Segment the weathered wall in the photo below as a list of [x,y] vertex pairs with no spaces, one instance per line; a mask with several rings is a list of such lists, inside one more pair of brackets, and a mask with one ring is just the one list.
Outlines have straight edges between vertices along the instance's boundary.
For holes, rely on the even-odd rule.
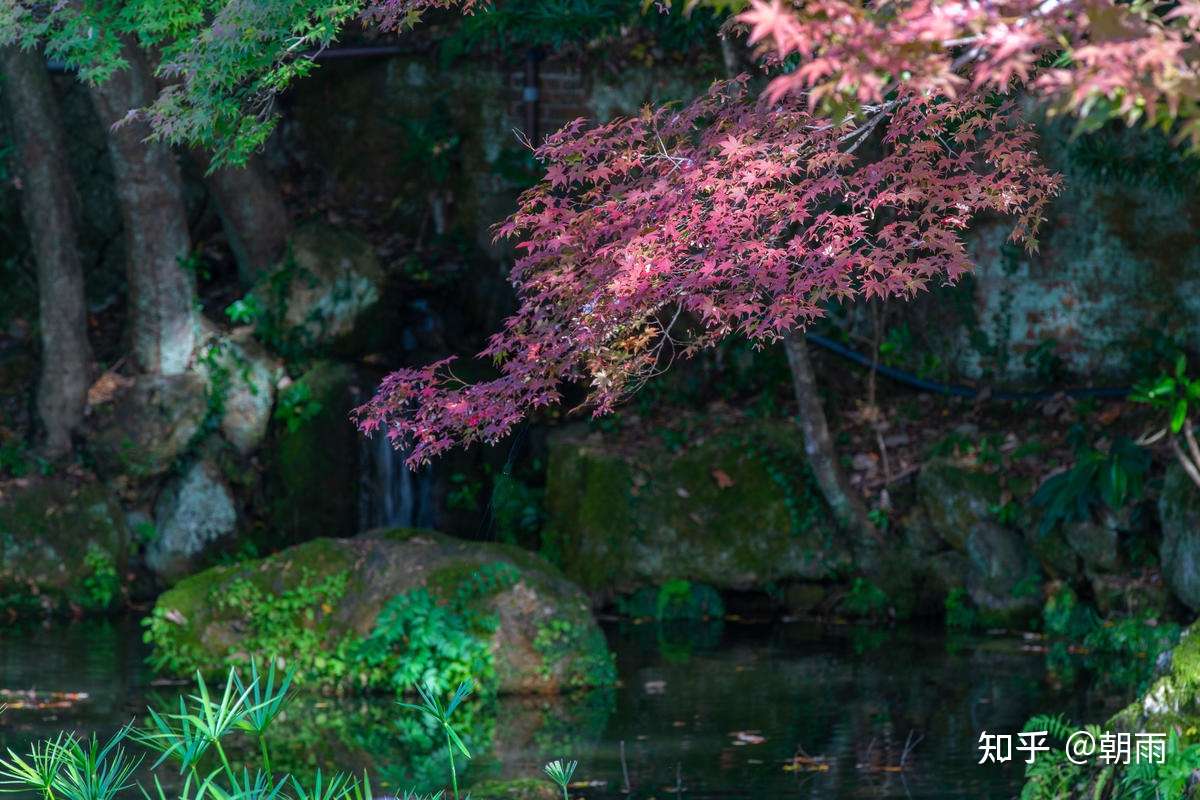
[[1136,358],[1137,340],[1157,334],[1179,337],[1182,344],[1195,346],[1200,328],[1200,184],[1196,179],[1197,166],[1175,152],[1159,136],[1142,132],[1107,132],[1071,142],[1067,124],[1051,123],[1042,126],[1044,157],[1064,176],[1064,191],[1050,210],[1040,237],[1040,251],[1032,255],[1004,243],[1011,227],[999,220],[978,225],[970,241],[978,266],[971,291],[977,324],[993,347],[1008,345],[1005,363],[987,357],[963,329],[956,338],[961,366],[967,374],[980,375],[991,365],[1000,377],[1032,379],[1035,365],[1026,364],[1021,354],[1053,339],[1053,350],[1076,378],[1120,380]]

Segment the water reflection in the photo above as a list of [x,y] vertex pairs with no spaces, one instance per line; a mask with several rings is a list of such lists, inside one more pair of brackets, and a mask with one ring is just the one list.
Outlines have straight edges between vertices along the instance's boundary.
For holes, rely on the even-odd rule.
[[[476,758],[466,767],[466,781],[537,776],[544,761],[565,756],[581,760],[578,778],[594,782],[584,793],[597,797],[663,798],[680,791],[687,797],[822,798],[1010,798],[1019,790],[1021,765],[978,767],[976,746],[980,731],[1014,732],[1035,712],[1062,712],[1075,719],[1101,719],[1126,699],[1127,690],[1093,690],[1087,669],[1073,670],[1065,682],[1059,654],[1052,663],[1017,640],[948,638],[933,632],[787,624],[760,626],[716,622],[702,625],[612,625],[608,630],[622,682],[618,689],[559,698],[506,698],[470,706],[463,733]],[[0,718],[0,746],[23,747],[27,741],[68,727],[83,732],[111,730],[151,704],[166,705],[184,686],[157,683],[142,662],[145,654],[136,620],[14,629],[0,634],[0,689],[87,692],[87,700],[67,709],[13,709]],[[429,724],[384,698],[321,698],[300,697],[282,716],[273,734],[275,766],[300,773],[322,769],[369,770],[378,789],[438,788],[446,770],[440,739]]]

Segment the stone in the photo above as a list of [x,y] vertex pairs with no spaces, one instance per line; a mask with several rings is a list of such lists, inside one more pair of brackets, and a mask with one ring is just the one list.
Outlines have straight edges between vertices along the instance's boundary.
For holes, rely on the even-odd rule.
[[156,477],[166,472],[193,441],[207,414],[206,381],[199,375],[192,372],[178,375],[138,375],[130,386],[109,402],[94,410],[94,421],[87,445],[101,474],[107,477],[124,475],[139,479]]
[[1171,603],[1170,593],[1157,572],[1150,571],[1134,575],[1105,573],[1087,575],[1088,581],[1097,610],[1103,618],[1144,616],[1163,617]]
[[223,332],[205,320],[203,337],[199,347],[196,370],[206,381],[213,412],[219,417],[219,429],[223,438],[243,457],[252,454],[263,441],[268,431],[276,394],[276,385],[283,374],[282,362],[272,356],[253,337],[249,327]]
[[991,509],[1000,502],[1001,488],[996,476],[982,471],[961,466],[948,459],[933,459],[923,466],[917,478],[917,502],[924,511],[927,523],[940,538],[957,549],[964,549],[967,535],[975,524],[991,519]]
[[714,433],[676,453],[657,441],[621,441],[618,436],[587,435],[574,427],[553,434],[549,454],[543,548],[561,563],[566,574],[599,600],[680,579],[707,584],[719,590],[755,589],[772,582],[829,580],[841,577],[853,562],[849,546],[836,529],[808,471],[800,431],[791,423],[747,420],[735,430]]
[[[1083,563],[1076,549],[1069,540],[1063,526],[1056,526],[1048,531],[1041,531],[1037,525],[1031,525],[1025,529],[1025,540],[1043,567],[1047,574],[1058,579],[1071,580],[1079,577],[1082,571]],[[1075,535],[1081,547],[1087,547],[1079,533]]]
[[38,478],[7,482],[0,487],[0,612],[42,614],[78,609],[105,612],[121,602],[130,549],[130,538],[123,511],[103,484],[93,482],[81,483],[65,478]]
[[1119,564],[1118,538],[1119,534],[1115,519],[1107,515],[1103,520],[1091,520],[1069,523],[1064,526],[1064,535],[1071,548],[1082,560],[1089,572],[1114,572]]
[[1195,485],[1180,466],[1173,464],[1167,470],[1158,506],[1162,537],[1160,552],[1161,569],[1168,585],[1178,599],[1194,611],[1200,611],[1200,488]]
[[272,321],[287,347],[307,350],[318,349],[350,334],[361,317],[372,309],[381,296],[384,279],[381,267],[370,243],[350,231],[316,223],[310,223],[297,229],[289,242],[290,257],[276,271],[255,287],[254,292],[267,306]]
[[304,387],[310,407],[318,409],[314,415],[293,421],[278,420],[266,456],[265,492],[272,539],[276,543],[298,543],[319,534],[334,537],[348,537],[358,533],[359,461],[363,439],[349,418],[350,410],[363,401],[356,385],[357,372],[349,365],[331,361],[319,361],[280,394],[297,391],[299,385]]
[[425,630],[429,602],[448,608],[461,624],[473,619],[471,637],[490,654],[492,688],[503,693],[549,693],[595,685],[610,685],[615,679],[612,658],[584,594],[543,559],[513,546],[463,541],[421,529],[390,529],[348,539],[319,538],[286,549],[264,559],[213,568],[183,580],[160,597],[150,618],[148,640],[156,647],[152,660],[169,671],[220,673],[228,664],[245,663],[250,657],[275,658],[298,668],[301,685],[389,689],[392,671],[412,662],[407,651],[387,651],[400,665],[371,677],[376,654],[363,661],[363,643],[377,628],[383,610],[389,610],[388,626],[406,625],[405,647],[417,648],[420,636],[436,636],[428,645],[451,665],[459,662],[445,652],[470,644],[457,641],[443,627]]
[[190,465],[180,478],[169,484],[161,494],[155,508],[155,526],[157,535],[147,548],[146,563],[162,581],[172,583],[194,571],[206,555],[236,531],[238,518],[233,496],[217,467],[208,461],[203,460]]
[[979,522],[971,527],[965,541],[965,550],[967,557],[967,590],[972,602],[980,613],[981,622],[988,627],[1018,626],[1037,615],[1042,605],[1042,577],[1039,565],[1023,538],[1015,532],[990,522]]

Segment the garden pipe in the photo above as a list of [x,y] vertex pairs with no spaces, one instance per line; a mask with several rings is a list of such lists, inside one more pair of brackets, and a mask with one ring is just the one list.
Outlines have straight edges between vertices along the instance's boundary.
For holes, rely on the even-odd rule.
[[[967,386],[927,380],[907,371],[873,362],[870,358],[831,339],[815,334],[807,333],[805,339],[839,356],[899,382],[927,392],[971,399],[978,397],[982,390]],[[1127,387],[1089,387],[1054,390],[1044,390],[1029,392],[994,390],[990,393],[990,398],[1004,401],[1043,400],[1062,394],[1075,398],[1124,398],[1131,390]]]

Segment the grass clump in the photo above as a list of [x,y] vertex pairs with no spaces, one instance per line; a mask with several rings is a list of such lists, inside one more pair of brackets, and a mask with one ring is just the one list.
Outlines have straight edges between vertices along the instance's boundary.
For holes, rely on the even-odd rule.
[[[140,727],[131,722],[103,741],[94,735],[88,739],[67,731],[31,744],[24,755],[10,750],[0,759],[0,791],[32,795],[41,800],[116,800],[139,793],[144,800],[374,800],[369,774],[355,776],[343,771],[318,769],[306,778],[272,769],[271,735],[291,697],[294,673],[278,674],[272,657],[264,674],[252,660],[248,673],[231,667],[218,691],[197,672],[194,693],[178,696],[176,709],[148,709],[148,717]],[[456,713],[472,694],[473,681],[464,679],[445,702],[434,681],[413,685],[420,704],[403,702],[399,705],[434,721],[444,737],[448,766],[450,797],[461,800],[456,753],[469,760],[472,754],[455,727]],[[577,764],[555,761],[545,766],[545,772],[564,792]],[[446,795],[445,787],[432,795],[419,795],[413,789],[400,795],[404,800],[437,799]],[[151,761],[145,782],[134,777],[146,761]],[[168,793],[163,785],[178,786],[182,778],[182,788]],[[249,753],[239,761],[236,753]]]

